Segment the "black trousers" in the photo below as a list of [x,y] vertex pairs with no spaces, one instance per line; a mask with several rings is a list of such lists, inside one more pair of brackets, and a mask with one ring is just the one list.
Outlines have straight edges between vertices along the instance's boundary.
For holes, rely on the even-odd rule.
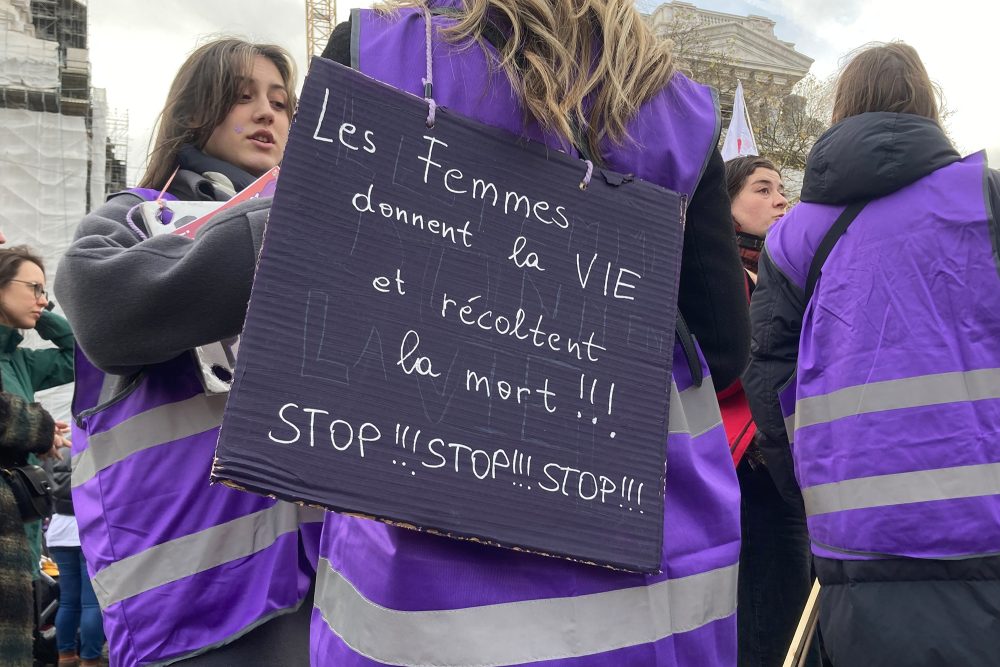
[[[780,494],[767,469],[762,463],[751,464],[749,452],[739,465],[737,473],[741,489],[741,521],[742,547],[739,566],[737,621],[739,667],[781,667],[812,586],[810,548],[803,507],[787,503]],[[819,667],[818,646],[814,640],[806,665],[810,667]]]

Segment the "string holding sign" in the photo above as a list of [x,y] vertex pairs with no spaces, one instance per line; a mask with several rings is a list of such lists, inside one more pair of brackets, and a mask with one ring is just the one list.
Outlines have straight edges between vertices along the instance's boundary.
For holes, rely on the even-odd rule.
[[429,109],[426,124],[427,128],[433,128],[435,124],[435,120],[437,104],[433,98],[433,68],[432,45],[432,18],[428,7],[424,4],[423,11],[425,19],[426,33],[426,76],[422,81],[424,88],[424,97],[428,104]]
[[585,161],[587,168],[585,175],[579,186],[581,190],[586,190],[590,183],[592,177],[593,171],[593,164],[591,160],[587,159]]

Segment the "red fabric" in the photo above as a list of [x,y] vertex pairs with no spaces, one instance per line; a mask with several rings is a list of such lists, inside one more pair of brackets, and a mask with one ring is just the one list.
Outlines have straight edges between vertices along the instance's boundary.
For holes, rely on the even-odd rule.
[[[733,458],[734,465],[738,465],[741,459],[752,441],[756,431],[756,426],[753,422],[748,402],[741,383],[738,379],[729,386],[717,393],[724,425]],[[749,303],[752,286],[750,275],[745,273],[746,281],[746,295]]]
[[738,380],[718,394],[723,423],[733,458],[734,466],[738,464],[751,442],[756,432],[756,426],[753,422],[748,403],[741,384]]

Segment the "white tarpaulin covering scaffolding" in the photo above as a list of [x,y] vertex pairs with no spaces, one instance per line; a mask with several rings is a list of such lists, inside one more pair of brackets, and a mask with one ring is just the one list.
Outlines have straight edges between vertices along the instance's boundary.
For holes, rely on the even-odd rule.
[[[71,242],[75,228],[86,212],[88,159],[91,151],[84,118],[64,116],[59,114],[15,109],[0,109],[0,227],[8,239],[8,245],[27,244],[42,256],[45,263],[47,285],[53,285],[59,261]],[[68,418],[72,387],[68,386],[44,392],[39,398],[56,418]],[[33,332],[27,332],[25,345],[48,346]]]
[[28,0],[0,0],[0,87],[21,88],[39,90],[56,90],[59,85],[59,65],[58,46],[57,42],[38,39],[33,36],[34,30],[30,20],[30,4]]

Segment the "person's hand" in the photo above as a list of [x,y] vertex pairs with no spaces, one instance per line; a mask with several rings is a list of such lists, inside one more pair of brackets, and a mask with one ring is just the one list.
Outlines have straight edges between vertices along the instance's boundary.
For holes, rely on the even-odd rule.
[[53,444],[51,449],[39,455],[41,459],[59,460],[61,457],[59,450],[63,448],[68,448],[72,445],[69,437],[70,427],[68,423],[61,421],[56,421],[53,439]]

